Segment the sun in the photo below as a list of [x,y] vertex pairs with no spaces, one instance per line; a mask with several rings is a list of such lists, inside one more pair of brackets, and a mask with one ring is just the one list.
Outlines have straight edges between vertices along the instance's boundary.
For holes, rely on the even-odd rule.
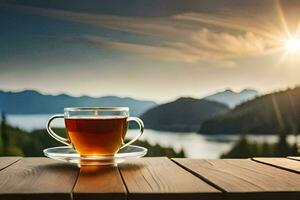
[[289,38],[284,41],[284,46],[286,50],[290,53],[296,53],[300,52],[300,38],[296,38],[297,37],[293,38]]

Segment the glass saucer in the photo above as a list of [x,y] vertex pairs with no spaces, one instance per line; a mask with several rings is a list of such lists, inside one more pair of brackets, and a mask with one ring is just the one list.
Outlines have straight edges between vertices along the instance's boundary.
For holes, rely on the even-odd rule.
[[44,149],[43,151],[44,155],[50,158],[57,160],[63,161],[80,165],[115,165],[129,159],[136,159],[145,156],[147,152],[147,149],[143,147],[132,145],[130,145],[120,150],[113,156],[87,156],[81,157],[77,152],[72,146],[61,146],[50,148]]

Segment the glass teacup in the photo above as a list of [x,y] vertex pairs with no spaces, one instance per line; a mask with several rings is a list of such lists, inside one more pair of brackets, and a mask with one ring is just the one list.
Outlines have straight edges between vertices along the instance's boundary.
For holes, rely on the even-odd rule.
[[[53,138],[62,143],[68,145],[72,145],[81,156],[111,156],[117,153],[119,149],[126,147],[134,142],[143,134],[144,126],[142,120],[136,117],[129,117],[129,108],[125,107],[76,107],[72,108],[64,108],[64,115],[55,115],[50,118],[47,125],[47,131]],[[68,135],[68,139],[60,136],[53,132],[51,128],[51,122],[57,118],[65,118],[65,124]],[[139,134],[134,138],[125,144],[124,141],[128,126],[128,122],[135,121],[139,126]]]

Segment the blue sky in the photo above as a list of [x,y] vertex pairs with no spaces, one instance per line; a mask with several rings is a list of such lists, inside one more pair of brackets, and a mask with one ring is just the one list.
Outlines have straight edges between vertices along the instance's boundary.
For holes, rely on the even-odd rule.
[[260,1],[232,0],[226,1],[210,0],[141,0],[137,1],[119,0],[102,1],[92,0],[58,1],[32,0],[22,1],[0,1],[0,89],[9,90],[36,89],[45,93],[66,93],[74,95],[89,95],[96,96],[111,95],[128,96],[159,101],[167,101],[182,96],[200,97],[228,88],[239,90],[246,88],[254,88],[263,93],[294,86],[299,84],[299,52],[290,52],[284,46],[289,34],[297,38],[296,31],[299,27],[300,5],[297,1]]

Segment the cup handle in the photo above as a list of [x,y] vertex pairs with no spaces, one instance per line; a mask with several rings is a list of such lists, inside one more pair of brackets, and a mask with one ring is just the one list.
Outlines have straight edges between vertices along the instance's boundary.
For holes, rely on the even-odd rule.
[[53,115],[53,116],[49,118],[46,129],[47,129],[48,132],[50,136],[54,138],[56,140],[64,144],[69,146],[70,145],[72,144],[70,142],[69,139],[64,138],[58,135],[54,132],[53,131],[51,128],[51,122],[55,119],[60,118],[64,118],[64,115],[60,114],[58,115]]
[[127,143],[122,145],[120,148],[121,149],[133,143],[141,137],[144,131],[144,124],[142,120],[136,117],[128,117],[127,120],[127,122],[133,121],[137,123],[139,126],[139,134],[137,136]]

